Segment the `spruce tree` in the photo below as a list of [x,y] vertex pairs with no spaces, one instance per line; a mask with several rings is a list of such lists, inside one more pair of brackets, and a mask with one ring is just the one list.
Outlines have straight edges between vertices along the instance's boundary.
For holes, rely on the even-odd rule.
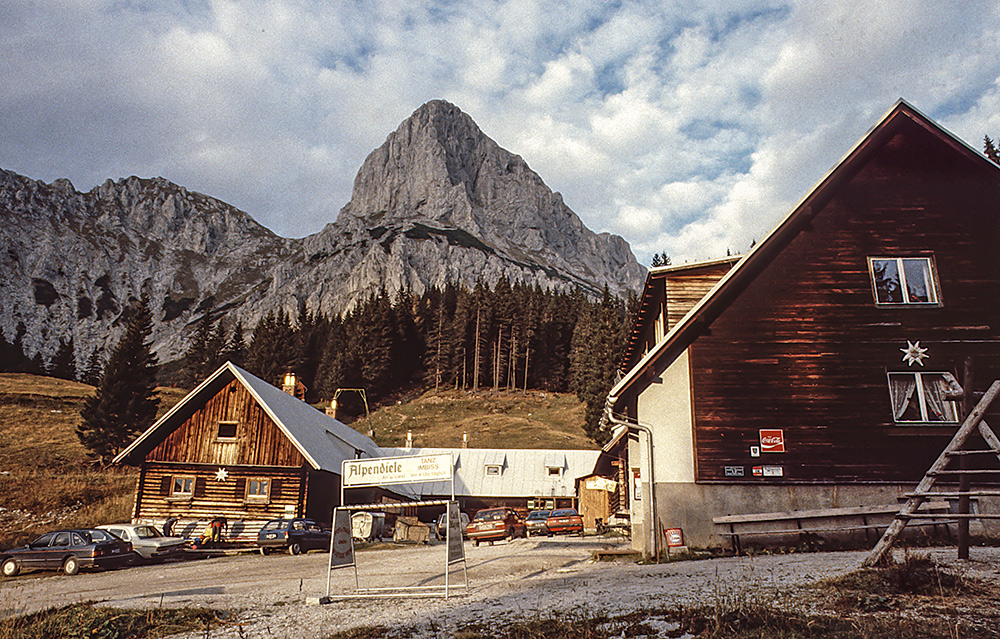
[[155,394],[157,367],[157,358],[151,348],[152,320],[147,298],[144,294],[142,298],[134,307],[127,321],[124,335],[112,351],[94,395],[87,398],[81,411],[82,423],[75,429],[81,443],[105,465],[131,442],[135,436],[150,426],[154,420],[159,401]]
[[76,359],[73,336],[66,340],[61,338],[59,346],[48,366],[48,374],[53,377],[75,381],[77,378]]

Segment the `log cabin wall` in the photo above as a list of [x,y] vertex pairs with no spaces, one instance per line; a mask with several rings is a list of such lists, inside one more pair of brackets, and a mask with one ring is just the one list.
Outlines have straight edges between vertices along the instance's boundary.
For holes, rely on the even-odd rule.
[[[973,163],[910,121],[837,189],[791,241],[690,347],[696,446],[696,476],[698,482],[773,483],[816,482],[907,482],[919,480],[956,430],[954,425],[902,425],[894,422],[886,375],[893,371],[951,372],[961,382],[964,360],[973,358],[975,389],[982,390],[1000,376],[1000,277],[997,173]],[[868,263],[869,257],[913,257],[932,256],[939,286],[940,305],[876,305]],[[760,444],[759,429],[783,429],[786,452],[750,457],[750,446]],[[922,366],[903,363],[901,351],[910,341],[928,349]],[[751,466],[780,465],[782,477],[752,477]],[[743,466],[744,478],[726,477],[725,467]]]
[[[226,466],[226,479],[217,478],[218,467],[192,464],[146,462],[141,474],[135,520],[160,525],[169,517],[178,518],[174,533],[196,538],[210,520],[218,516],[225,516],[229,523],[229,537],[242,542],[254,542],[261,527],[267,520],[293,516],[304,516],[305,504],[305,483],[309,471],[301,468],[255,467]],[[268,498],[264,500],[247,498],[247,481],[265,479],[270,482]],[[193,490],[189,496],[172,495],[174,477],[189,477],[194,479]]]
[[[282,466],[300,468],[305,462],[303,456],[261,407],[243,384],[234,379],[172,432],[146,456],[145,461],[217,464],[224,465]],[[234,437],[220,437],[220,423],[235,423]]]

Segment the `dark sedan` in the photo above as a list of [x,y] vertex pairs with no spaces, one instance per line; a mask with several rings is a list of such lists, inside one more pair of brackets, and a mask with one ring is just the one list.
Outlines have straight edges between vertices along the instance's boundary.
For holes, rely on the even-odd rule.
[[331,540],[331,532],[310,519],[294,518],[296,519],[280,519],[267,522],[258,533],[257,544],[262,555],[274,550],[286,550],[290,554],[295,555],[313,549],[329,549]]
[[5,577],[15,576],[23,569],[35,569],[62,570],[69,575],[77,574],[81,568],[109,568],[121,566],[129,562],[133,556],[131,544],[106,531],[95,529],[75,529],[48,532],[26,546],[0,552],[0,569]]

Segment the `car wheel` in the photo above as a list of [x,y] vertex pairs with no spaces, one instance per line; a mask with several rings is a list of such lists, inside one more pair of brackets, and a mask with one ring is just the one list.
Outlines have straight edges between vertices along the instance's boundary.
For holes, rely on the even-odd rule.
[[62,568],[64,573],[68,575],[76,575],[79,571],[80,566],[78,561],[75,557],[67,557],[63,564]]
[[473,539],[473,545],[476,547],[480,546],[479,545],[479,540],[477,539]]
[[258,549],[260,550],[259,551],[262,556],[266,556],[268,553],[267,549],[263,547],[262,547]]
[[526,528],[524,536],[526,539],[530,538],[530,533]]
[[296,555],[301,554],[302,550],[301,544],[297,543],[293,543],[288,546],[288,553],[291,555]]
[[15,576],[19,573],[20,569],[19,565],[17,563],[13,558],[9,558],[3,562],[2,567],[2,574],[6,577],[11,577]]

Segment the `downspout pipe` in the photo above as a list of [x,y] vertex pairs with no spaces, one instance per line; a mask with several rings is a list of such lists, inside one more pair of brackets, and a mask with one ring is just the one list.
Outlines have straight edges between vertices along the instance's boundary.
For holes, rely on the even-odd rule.
[[647,436],[648,450],[646,462],[650,486],[650,511],[649,531],[651,535],[652,547],[658,563],[660,558],[659,537],[656,522],[656,514],[655,483],[653,467],[653,435],[650,427],[640,423],[636,420],[624,420],[614,414],[613,407],[618,398],[609,395],[606,402],[602,421],[617,426],[622,426],[630,430],[638,430]]

